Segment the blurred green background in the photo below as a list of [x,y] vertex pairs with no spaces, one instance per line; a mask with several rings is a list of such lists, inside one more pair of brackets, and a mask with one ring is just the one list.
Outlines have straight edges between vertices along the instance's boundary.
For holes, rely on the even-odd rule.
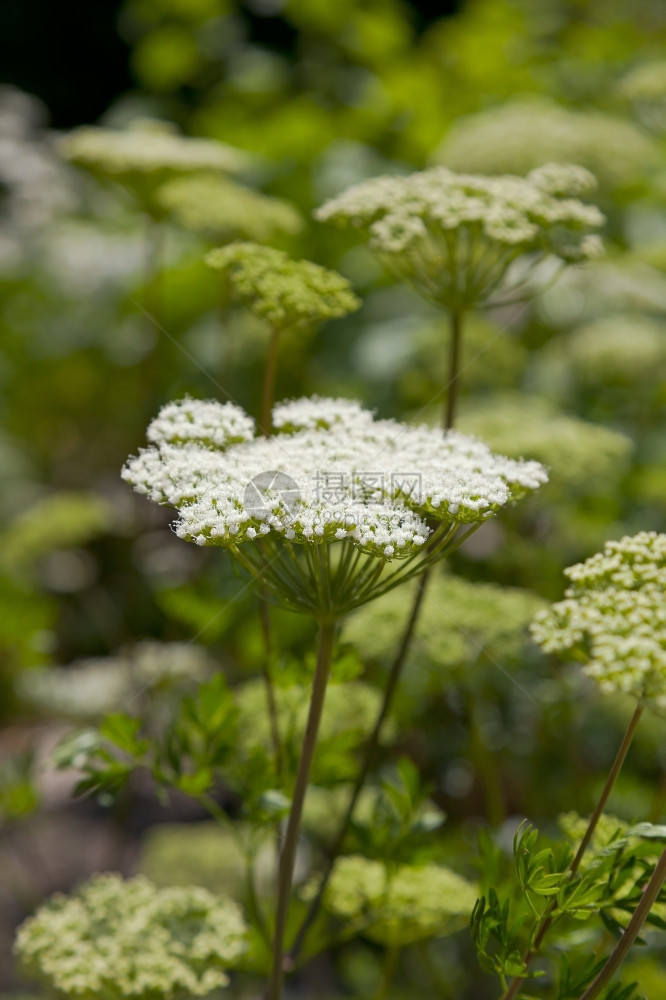
[[[365,302],[360,312],[282,346],[277,397],[314,393],[357,396],[383,416],[436,421],[446,358],[446,322],[383,271],[366,249],[310,220],[315,206],[357,180],[441,163],[470,173],[524,172],[552,159],[580,163],[597,174],[599,203],[608,217],[605,257],[583,269],[572,269],[535,301],[471,317],[465,337],[461,426],[507,454],[537,458],[551,467],[551,483],[535,497],[481,529],[433,584],[438,603],[425,613],[394,714],[398,735],[388,755],[408,754],[433,784],[435,801],[449,816],[439,846],[453,867],[469,872],[475,834],[484,823],[510,834],[523,814],[550,830],[562,810],[589,812],[626,721],[627,705],[599,696],[573,668],[557,666],[531,647],[524,628],[537,608],[563,593],[562,569],[621,534],[666,526],[666,6],[657,0],[485,0],[435,5],[386,0],[146,0],[58,6],[11,1],[3,15],[6,84],[0,92],[0,471],[0,992],[19,989],[9,956],[14,926],[49,892],[70,887],[96,869],[167,871],[189,855],[184,831],[165,847],[157,835],[163,824],[203,818],[183,797],[159,804],[148,782],[138,782],[124,801],[71,800],[72,775],[53,771],[48,754],[71,724],[97,720],[107,709],[140,710],[127,676],[168,674],[167,697],[177,699],[180,684],[222,667],[232,684],[256,677],[262,652],[256,605],[220,553],[186,546],[168,531],[169,515],[131,493],[118,477],[123,460],[143,444],[146,422],[164,402],[184,394],[222,398],[220,386],[253,413],[258,411],[266,335],[259,322],[229,305],[202,256],[216,242],[165,217],[158,270],[147,253],[145,218],[125,191],[77,172],[57,155],[57,131],[92,122],[120,128],[139,116],[165,119],[186,132],[238,146],[252,157],[243,184],[292,203],[304,222],[298,232],[278,233],[269,242],[343,272]],[[610,805],[621,818],[666,821],[666,751],[661,726],[644,725]],[[458,1000],[493,996],[464,933],[432,946],[428,968],[416,958],[407,982]],[[342,639],[360,653],[368,683],[381,687],[406,601],[396,594],[351,618]],[[375,955],[360,944],[335,969],[340,991],[362,995]],[[309,628],[287,613],[274,615],[280,646],[298,659],[310,646]],[[641,981],[652,998],[666,995],[666,977],[657,947],[642,960]]]

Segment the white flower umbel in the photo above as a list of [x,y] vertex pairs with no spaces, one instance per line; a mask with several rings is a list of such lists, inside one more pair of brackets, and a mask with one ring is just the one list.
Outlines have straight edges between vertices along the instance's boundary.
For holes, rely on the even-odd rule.
[[542,98],[510,101],[459,119],[447,133],[435,156],[436,161],[452,170],[495,175],[509,174],[526,175],[529,171],[551,162],[578,164],[590,171],[598,181],[603,200],[608,201],[634,194],[645,185],[646,177],[661,164],[659,150],[651,136],[631,121],[595,110],[570,108]]
[[595,190],[595,178],[583,168],[552,163],[534,171],[525,178],[510,175],[489,177],[454,173],[441,166],[407,176],[382,176],[355,186],[323,205],[315,214],[318,220],[357,230],[397,275],[437,306],[457,311],[480,306],[496,297],[517,291],[525,279],[515,275],[518,260],[529,255],[531,265],[551,256],[565,263],[581,262],[599,255],[602,247],[597,233],[605,219],[596,206],[581,202],[577,196]]
[[643,532],[606,544],[604,551],[564,571],[572,584],[565,592],[565,599],[537,616],[532,626],[532,635],[545,651],[571,655],[584,660],[584,672],[598,683],[604,692],[617,692],[633,696],[642,704],[660,712],[666,711],[666,535],[653,532]]
[[237,444],[227,443],[226,420],[217,445],[208,418],[200,420],[190,400],[191,435],[185,443],[180,436],[148,448],[127,463],[122,476],[139,491],[178,510],[175,532],[182,538],[199,544],[224,546],[282,606],[315,617],[319,627],[318,649],[307,722],[280,860],[268,1000],[281,1000],[284,971],[284,940],[300,825],[334,651],[337,623],[346,613],[425,570],[463,539],[457,530],[464,524],[471,531],[506,504],[547,480],[542,465],[495,456],[482,442],[451,432],[376,419],[349,401],[311,398],[277,406],[275,415],[285,431]]
[[[309,613],[336,618],[422,568],[429,561],[440,556],[460,525],[477,526],[512,500],[539,487],[546,479],[545,469],[538,462],[524,462],[495,455],[480,441],[457,433],[377,419],[351,401],[312,398],[276,406],[276,421],[285,432],[235,443],[228,429],[246,428],[236,407],[187,400],[182,404],[168,404],[148,431],[155,444],[127,462],[122,478],[153,500],[179,509],[174,531],[185,540],[224,547],[254,571],[284,604]],[[168,431],[174,414],[180,428],[180,407],[187,409],[187,434]],[[391,569],[394,559],[403,559],[408,565]]]
[[357,429],[363,422],[372,423],[374,414],[364,409],[360,401],[343,398],[322,398],[315,396],[280,402],[273,409],[273,425],[279,432],[289,432],[308,429],[326,429],[340,425]]
[[138,118],[126,131],[88,126],[81,127],[62,137],[58,146],[64,158],[93,174],[99,179],[115,181],[130,189],[143,208],[156,215],[164,214],[165,209],[156,198],[155,193],[164,183],[175,178],[199,174],[235,174],[247,169],[249,158],[241,151],[214,140],[182,136],[170,122]]
[[204,401],[187,398],[165,405],[148,427],[147,436],[150,443],[179,445],[194,442],[213,448],[224,448],[230,445],[252,440],[254,436],[254,421],[239,407],[231,403],[222,404],[217,401]]
[[74,1000],[156,1000],[177,1000],[182,997],[206,996],[228,984],[227,968],[233,967],[246,949],[246,925],[239,907],[233,900],[213,896],[203,888],[158,888],[142,876],[126,881],[114,873],[96,876],[70,896],[55,895],[19,928],[15,950],[24,968],[59,996]]

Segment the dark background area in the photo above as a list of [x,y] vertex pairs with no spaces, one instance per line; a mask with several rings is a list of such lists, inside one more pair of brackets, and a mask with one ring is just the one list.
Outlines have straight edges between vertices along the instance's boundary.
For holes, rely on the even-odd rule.
[[[2,82],[14,85],[40,98],[49,110],[51,126],[65,128],[96,121],[118,95],[131,88],[134,83],[130,66],[131,39],[123,37],[120,13],[123,5],[115,0],[55,4],[47,1],[5,0],[2,6],[2,29],[0,41],[0,63],[2,67]],[[250,40],[282,52],[289,52],[296,33],[278,16],[262,16],[252,10],[252,4],[245,4],[243,12]],[[462,6],[455,0],[436,2],[419,0],[410,4],[416,26],[421,31],[439,17],[453,13]]]

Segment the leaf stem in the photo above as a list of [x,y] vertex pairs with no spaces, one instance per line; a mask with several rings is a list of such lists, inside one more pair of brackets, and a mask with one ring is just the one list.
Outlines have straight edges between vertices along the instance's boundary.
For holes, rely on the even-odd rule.
[[321,719],[328,679],[334,650],[337,621],[322,620],[320,624],[317,661],[313,683],[310,705],[291,808],[280,858],[278,877],[278,888],[271,974],[265,1000],[281,1000],[284,980],[284,966],[283,955],[285,931],[304,802]]

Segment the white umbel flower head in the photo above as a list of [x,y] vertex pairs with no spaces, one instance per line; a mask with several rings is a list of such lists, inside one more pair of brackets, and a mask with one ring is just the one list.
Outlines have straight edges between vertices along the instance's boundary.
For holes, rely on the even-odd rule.
[[197,443],[203,446],[222,449],[230,445],[252,440],[255,426],[253,420],[239,407],[229,402],[222,404],[215,400],[207,401],[198,400],[187,397],[181,400],[165,405],[148,427],[147,436],[150,443],[179,445]]
[[474,307],[510,290],[509,268],[526,255],[538,260],[553,256],[566,263],[585,261],[602,252],[597,233],[605,219],[594,205],[582,203],[574,195],[594,189],[595,178],[583,168],[551,163],[526,177],[506,176],[487,177],[454,173],[441,166],[407,176],[383,176],[358,184],[325,204],[315,213],[318,220],[358,230],[389,267],[427,299],[446,309]]
[[237,174],[248,168],[249,159],[244,152],[214,140],[182,136],[170,122],[147,119],[137,119],[125,130],[85,126],[76,129],[60,139],[59,148],[64,158],[91,173],[99,179],[115,181],[130,189],[142,206],[153,214],[163,214],[165,209],[155,197],[157,189],[170,180],[195,174]]
[[630,104],[640,120],[651,129],[660,132],[666,131],[666,61],[644,63],[633,68],[619,82],[617,89],[618,96]]
[[532,635],[546,652],[580,655],[585,661],[584,672],[598,683],[603,691],[629,694],[657,711],[666,712],[666,535],[653,532],[643,532],[606,544],[604,551],[564,571],[572,584],[565,592],[565,599],[537,616],[532,626]]
[[462,118],[451,127],[435,155],[436,161],[452,170],[496,175],[509,174],[524,175],[551,162],[578,164],[592,173],[597,180],[604,199],[616,198],[641,188],[650,172],[659,167],[660,154],[651,136],[631,121],[595,110],[578,110],[541,98],[511,101]]
[[309,429],[326,429],[337,426],[357,427],[364,422],[372,423],[374,414],[364,409],[360,401],[343,398],[331,398],[323,399],[315,395],[311,397],[303,397],[299,399],[284,401],[273,408],[273,425],[276,430],[287,432]]
[[234,901],[213,896],[203,888],[158,888],[142,876],[126,881],[113,873],[93,877],[71,896],[55,895],[19,928],[15,950],[24,968],[56,993],[74,1000],[100,996],[108,1000],[150,1000],[157,996],[169,1000],[185,996],[205,996],[229,984],[226,969],[233,967],[246,949],[247,928],[239,907]]
[[277,434],[232,444],[223,426],[217,437],[208,424],[185,444],[162,440],[128,461],[122,477],[153,500],[179,509],[175,529],[179,537],[199,544],[224,546],[242,560],[264,560],[267,544],[278,553],[301,547],[301,559],[330,558],[328,543],[346,542],[378,562],[377,573],[390,560],[414,558],[432,534],[431,556],[444,537],[448,542],[460,524],[478,525],[509,502],[539,487],[548,478],[538,462],[524,462],[495,455],[480,440],[424,426],[413,427],[390,420],[376,420],[354,402],[316,398],[280,404],[275,408]]

